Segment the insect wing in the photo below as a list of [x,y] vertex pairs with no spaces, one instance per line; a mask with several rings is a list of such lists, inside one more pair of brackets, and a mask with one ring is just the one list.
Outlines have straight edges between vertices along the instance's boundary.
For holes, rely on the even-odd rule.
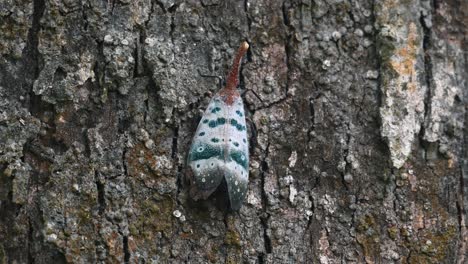
[[206,199],[219,185],[224,177],[226,181],[230,203],[233,210],[239,209],[247,191],[248,181],[248,169],[249,165],[248,144],[245,118],[243,106],[241,97],[237,97],[233,104],[229,105],[224,102],[218,94],[211,101],[200,122],[189,153],[188,164],[192,172],[192,185],[196,188],[192,190],[192,197],[196,200],[200,198]]
[[222,124],[223,120],[221,111],[223,103],[220,99],[215,96],[209,104],[199,124],[190,149],[188,157],[188,164],[192,173],[192,185],[196,188],[191,190],[192,196],[196,201],[200,198],[206,199],[219,185],[224,176],[224,157],[225,150],[222,144],[219,144],[222,136]]
[[238,210],[241,206],[247,192],[248,182],[249,160],[247,133],[246,124],[242,100],[239,96],[228,109],[228,114],[229,118],[226,127],[227,156],[225,159],[225,176],[231,207],[234,210]]

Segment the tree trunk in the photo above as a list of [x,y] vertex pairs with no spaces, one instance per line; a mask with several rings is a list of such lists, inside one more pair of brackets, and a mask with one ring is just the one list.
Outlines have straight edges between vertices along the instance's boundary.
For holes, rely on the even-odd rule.
[[[139,0],[19,1],[3,0],[0,6],[0,263],[303,263],[468,263],[468,238],[466,213],[468,208],[468,55],[467,50],[468,4],[465,0],[429,1],[382,0],[224,1]],[[216,79],[200,75],[226,75],[238,45],[245,39],[251,46],[240,73],[242,96],[245,102],[250,142],[250,176],[247,196],[240,211],[228,211],[225,192],[222,188],[206,201],[192,201],[188,194],[189,186],[185,176],[187,152],[202,112],[219,86]]]

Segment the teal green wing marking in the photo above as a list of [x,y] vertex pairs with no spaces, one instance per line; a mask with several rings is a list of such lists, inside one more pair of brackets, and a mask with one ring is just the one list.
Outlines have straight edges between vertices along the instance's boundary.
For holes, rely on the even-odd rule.
[[225,104],[217,95],[211,101],[204,114],[199,124],[193,140],[188,157],[188,164],[193,173],[192,180],[192,184],[196,187],[198,194],[192,196],[196,200],[200,198],[206,199],[219,185],[224,178],[226,182],[231,207],[234,211],[240,208],[245,197],[248,189],[249,156],[247,135],[245,118],[243,106],[241,98],[237,98],[234,104],[230,105]]

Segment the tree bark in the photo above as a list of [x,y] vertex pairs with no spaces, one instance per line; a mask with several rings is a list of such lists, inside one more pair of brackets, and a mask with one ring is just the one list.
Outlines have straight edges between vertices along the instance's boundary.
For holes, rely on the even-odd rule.
[[[468,263],[467,211],[468,207],[468,56],[467,49],[468,5],[467,1],[343,0],[264,1],[98,0],[64,1],[42,0],[7,0],[0,3],[0,263],[412,263]],[[206,201],[193,202],[188,195],[189,186],[185,176],[187,152],[202,112],[219,86],[216,80],[199,74],[226,75],[238,45],[246,39],[251,46],[240,72],[240,85],[249,121],[250,161],[249,191],[241,210],[232,212],[227,209],[225,190],[221,189]]]

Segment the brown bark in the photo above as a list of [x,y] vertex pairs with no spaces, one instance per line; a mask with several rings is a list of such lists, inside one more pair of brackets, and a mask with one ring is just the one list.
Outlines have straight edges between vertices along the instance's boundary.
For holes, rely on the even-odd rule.
[[[467,50],[468,3],[461,0],[440,1],[368,0],[301,1],[137,0],[88,1],[8,0],[0,3],[0,263],[94,263],[98,262],[139,263],[468,263],[467,246],[468,171]],[[193,202],[188,196],[189,186],[184,175],[187,150],[203,109],[219,86],[214,79],[203,77],[198,73],[225,75],[239,43],[247,39],[250,48],[240,73],[240,88],[247,108],[251,153],[249,191],[241,211],[229,212],[222,188],[206,201]]]

